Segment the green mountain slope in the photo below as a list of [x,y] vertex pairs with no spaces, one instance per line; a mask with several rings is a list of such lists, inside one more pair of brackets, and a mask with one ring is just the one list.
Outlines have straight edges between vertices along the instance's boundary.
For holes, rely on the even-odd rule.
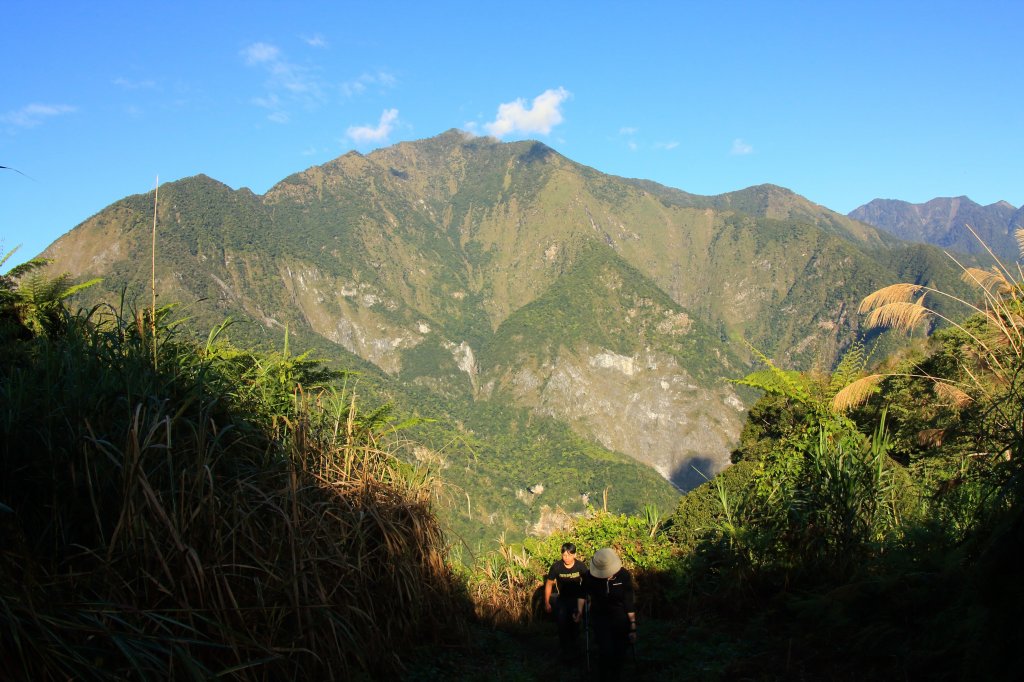
[[[859,332],[858,301],[873,289],[899,279],[906,263],[923,281],[956,282],[950,265],[779,187],[764,185],[715,197],[701,197],[645,181],[616,178],[571,161],[538,141],[503,143],[450,131],[433,138],[399,144],[364,155],[353,152],[287,177],[261,197],[199,175],[160,187],[156,283],[160,302],[181,302],[195,329],[208,329],[229,316],[243,321],[231,333],[267,343],[280,339],[286,327],[298,341],[328,357],[370,366],[409,407],[461,426],[436,434],[436,443],[473,442],[474,464],[448,468],[448,477],[489,500],[490,514],[522,529],[539,521],[541,506],[572,505],[571,497],[617,485],[625,470],[604,468],[603,462],[641,462],[684,488],[726,465],[746,410],[742,400],[722,379],[744,374],[748,342],[793,368],[828,367]],[[122,289],[148,302],[153,193],[122,199],[69,232],[46,251],[60,271],[106,278],[89,296],[116,297]],[[517,491],[540,484],[559,493],[536,505],[515,501]],[[644,502],[632,492],[615,504],[635,506]],[[575,476],[576,484],[550,482]]]

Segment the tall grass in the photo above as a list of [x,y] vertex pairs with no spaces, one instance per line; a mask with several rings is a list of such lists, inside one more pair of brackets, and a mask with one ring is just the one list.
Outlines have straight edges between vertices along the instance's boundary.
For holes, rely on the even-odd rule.
[[[884,287],[864,298],[858,310],[865,315],[867,327],[889,327],[909,333],[926,323],[943,320],[963,335],[965,351],[959,377],[932,377],[938,398],[953,399],[963,404],[979,400],[998,400],[1008,390],[1015,390],[1024,355],[1024,273],[1019,262],[1009,266],[1005,265],[989,251],[996,264],[989,269],[962,266],[962,280],[975,288],[977,300],[967,300],[921,284],[900,283]],[[875,373],[837,395],[837,408],[846,409],[864,401],[869,394],[864,390],[867,385],[876,385],[889,375]],[[938,297],[951,299],[962,306],[969,317],[961,323],[942,315],[929,305],[929,299]],[[1024,228],[1016,233],[1024,257]],[[1006,427],[1020,431],[1011,416]],[[981,241],[972,228],[966,228]]]
[[100,309],[69,317],[61,335],[4,340],[11,363],[3,366],[0,384],[0,652],[6,674],[18,679],[204,679],[224,675],[244,680],[333,679],[390,674],[401,667],[401,653],[413,645],[449,637],[458,631],[460,592],[444,560],[445,540],[430,507],[430,479],[397,459],[384,410],[362,414],[352,391],[328,388],[331,378],[307,358],[239,351],[213,337],[204,347],[174,334],[170,307],[157,312],[159,339],[151,336],[146,316]]
[[[1007,679],[1018,671],[1024,642],[1019,625],[1024,589],[1011,570],[1024,537],[1024,382],[1024,279],[1020,265],[997,264],[991,270],[964,268],[963,279],[976,286],[976,300],[962,299],[964,318],[941,317],[930,301],[949,295],[922,284],[892,284],[867,297],[860,307],[868,326],[886,326],[909,332],[942,320],[945,328],[918,346],[923,349],[869,373],[864,362],[837,369],[827,390],[813,391],[813,384],[771,365],[742,381],[785,399],[773,414],[792,423],[771,428],[773,442],[757,447],[756,471],[738,495],[723,495],[718,530],[696,546],[697,566],[704,569],[706,587],[724,596],[728,604],[748,605],[750,597],[785,606],[785,624],[800,623],[792,632],[812,653],[834,648],[843,661],[864,669],[869,679]],[[894,443],[881,427],[895,413],[901,459],[887,455]]]
[[494,627],[531,625],[543,612],[542,589],[547,573],[553,562],[560,558],[560,546],[567,541],[573,542],[578,548],[577,560],[585,562],[601,547],[614,547],[638,583],[640,607],[647,613],[651,607],[664,601],[665,593],[671,588],[662,574],[667,572],[676,564],[677,551],[666,531],[652,521],[653,509],[645,517],[611,513],[591,508],[588,513],[575,519],[569,528],[545,537],[531,537],[521,544],[510,544],[501,539],[497,549],[479,556],[469,569],[466,579],[477,619]]
[[[984,489],[975,509],[977,524],[989,524],[988,514],[1004,517],[1012,526],[1019,523],[1021,502],[1024,498],[1024,363],[1024,274],[1020,262],[1005,265],[989,251],[995,264],[989,269],[962,266],[962,280],[975,288],[976,296],[971,300],[957,298],[939,290],[918,284],[895,284],[879,290],[865,298],[860,307],[869,326],[887,326],[909,333],[925,321],[945,320],[951,326],[946,336],[958,342],[954,360],[939,376],[925,372],[902,375],[930,381],[935,401],[953,406],[959,416],[959,435],[973,446],[971,468],[974,488],[979,482]],[[861,403],[894,374],[880,373],[863,378],[837,395],[844,408]],[[967,315],[966,320],[956,321],[941,317],[929,303],[936,297],[950,298],[960,304]],[[1016,237],[1024,258],[1024,230],[1017,230]],[[941,438],[957,424],[949,424],[937,430]],[[958,476],[952,483],[968,481],[968,476]],[[981,242],[974,230],[966,227]]]

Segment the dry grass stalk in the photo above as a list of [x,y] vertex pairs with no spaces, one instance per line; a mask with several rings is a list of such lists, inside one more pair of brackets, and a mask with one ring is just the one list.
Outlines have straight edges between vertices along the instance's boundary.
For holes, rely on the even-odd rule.
[[959,409],[965,407],[973,402],[973,398],[965,392],[951,383],[944,381],[936,380],[933,384],[933,391],[939,399],[947,402]]
[[863,299],[857,311],[863,314],[879,307],[894,303],[912,302],[925,288],[919,285],[902,283],[887,286],[876,291]]
[[946,429],[940,428],[926,429],[918,432],[916,441],[919,446],[931,448],[936,447],[940,447],[943,443],[946,433]]
[[150,312],[151,316],[151,327],[153,347],[153,355],[154,367],[157,367],[157,344],[158,344],[156,315],[157,315],[156,300],[156,255],[157,233],[157,221],[159,178],[157,175],[154,193],[154,211],[152,231],[151,278],[152,307]]
[[[905,332],[911,332],[920,326],[922,322],[927,321],[932,313],[928,308],[916,302],[894,301],[885,303],[871,309],[865,323],[869,327],[890,327]],[[861,308],[865,307],[862,302]]]
[[994,268],[990,270],[974,267],[968,267],[961,275],[961,280],[967,283],[975,285],[985,290],[998,296],[1002,296],[1009,295],[1012,291],[1013,287],[1007,279],[1005,275]]
[[878,384],[886,377],[881,374],[872,374],[852,382],[841,390],[833,397],[831,405],[832,409],[837,412],[845,412],[866,402],[868,398],[876,392]]
[[506,542],[503,534],[499,541],[498,551],[479,558],[482,562],[470,576],[470,590],[477,618],[494,626],[509,626],[526,624],[532,621],[535,615],[534,595],[539,585],[538,576],[542,575],[547,566],[540,566],[524,547],[516,551],[514,547]]
[[[1024,272],[1017,265],[1017,278],[999,260],[968,224],[967,229],[981,242],[997,265],[990,269],[966,267],[950,254],[950,258],[962,269],[961,280],[977,287],[983,300],[976,305],[936,289],[908,283],[887,286],[865,297],[859,307],[859,312],[869,314],[864,323],[869,327],[889,327],[906,332],[914,331],[920,323],[933,316],[947,322],[971,340],[961,348],[963,360],[960,369],[968,383],[986,395],[1012,384],[1024,353],[1024,316],[1022,312],[1021,292]],[[948,298],[965,306],[981,324],[959,324],[925,305],[925,296],[931,293]],[[936,396],[958,409],[973,402],[972,396],[949,381],[927,376],[932,381]],[[851,406],[857,404],[855,399],[866,399],[867,384],[877,381],[870,376],[852,383],[837,395],[837,405]],[[1024,230],[1016,230],[1015,237],[1024,256]]]

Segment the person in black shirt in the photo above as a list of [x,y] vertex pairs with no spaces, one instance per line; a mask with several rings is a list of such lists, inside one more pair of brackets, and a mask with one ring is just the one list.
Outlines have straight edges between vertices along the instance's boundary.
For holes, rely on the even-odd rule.
[[[564,663],[570,663],[575,658],[578,633],[578,620],[575,616],[578,600],[582,595],[581,584],[587,569],[584,563],[576,559],[576,547],[572,542],[566,542],[561,547],[561,559],[553,563],[547,575],[544,591],[544,606],[547,613],[555,611],[561,656]],[[552,590],[557,586],[557,596],[553,597]]]
[[636,641],[636,617],[632,577],[612,548],[602,548],[595,553],[591,560],[589,573],[583,578],[583,594],[578,600],[577,621],[586,601],[589,600],[591,626],[598,652],[600,680],[609,681],[619,680],[628,646]]

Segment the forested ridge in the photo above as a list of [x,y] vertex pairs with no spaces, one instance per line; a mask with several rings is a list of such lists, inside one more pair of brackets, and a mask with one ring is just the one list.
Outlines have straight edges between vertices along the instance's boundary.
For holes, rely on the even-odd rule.
[[[158,303],[174,303],[197,335],[233,319],[226,336],[247,347],[280,348],[286,328],[292,343],[343,369],[359,369],[363,397],[435,419],[428,447],[448,452],[446,473],[474,499],[446,511],[472,547],[505,531],[512,539],[542,521],[541,508],[572,507],[614,485],[609,509],[636,512],[646,503],[671,506],[676,487],[688,490],[726,465],[742,426],[748,395],[726,380],[747,373],[752,356],[746,342],[792,369],[830,368],[861,330],[856,301],[880,286],[900,279],[959,291],[956,267],[935,247],[903,243],[778,186],[761,185],[717,196],[697,196],[650,182],[616,177],[575,162],[538,141],[500,142],[452,130],[436,136],[343,156],[283,178],[262,195],[199,175],[166,183],[154,192],[122,198],[81,223],[45,250],[56,271],[103,281],[78,295],[78,305],[147,298],[155,279]],[[566,450],[597,475],[580,487],[551,484]],[[474,437],[485,432],[509,447],[536,454],[529,466],[508,467],[501,458],[484,456],[490,440]],[[540,484],[546,492],[511,505],[517,493]],[[151,232],[158,223],[158,258],[151,272]]]
[[949,295],[920,284],[892,284],[863,299],[865,325],[891,327],[915,338],[887,357],[854,343],[831,373],[794,372],[762,356],[761,368],[735,381],[764,395],[751,410],[731,467],[681,499],[676,509],[651,503],[625,514],[608,510],[614,487],[588,496],[561,529],[518,542],[500,537],[495,550],[471,546],[445,530],[439,511],[459,493],[438,475],[445,453],[421,444],[438,425],[359,389],[356,371],[328,367],[288,347],[255,351],[229,342],[229,322],[198,337],[170,304],[154,310],[121,298],[85,310],[73,304],[83,285],[51,272],[37,259],[11,269],[0,279],[0,341],[4,353],[0,431],[0,643],[6,674],[13,679],[278,679],[286,678],[533,679],[556,674],[553,631],[537,604],[541,578],[564,540],[574,541],[585,559],[602,546],[614,546],[637,578],[641,635],[631,664],[635,679],[1008,679],[1015,676],[1024,642],[1017,622],[1024,597],[1013,570],[1022,535],[1022,283],[1018,268],[963,269],[972,296],[955,299],[961,315],[937,315],[930,302]]

